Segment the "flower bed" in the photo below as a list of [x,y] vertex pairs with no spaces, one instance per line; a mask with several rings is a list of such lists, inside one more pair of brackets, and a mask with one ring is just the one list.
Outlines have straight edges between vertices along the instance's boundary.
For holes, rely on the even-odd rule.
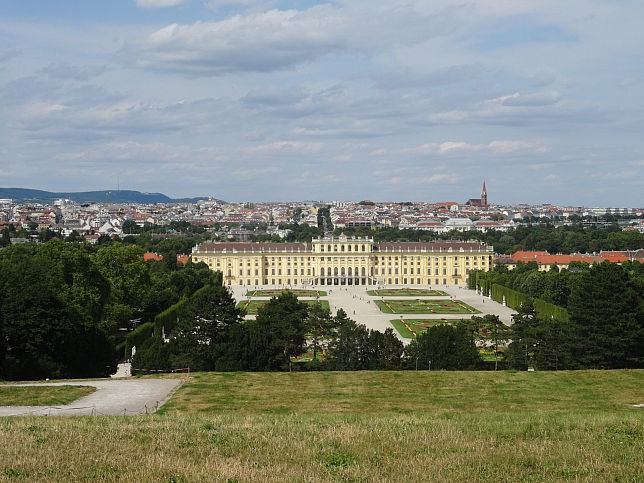
[[367,294],[373,296],[449,296],[446,292],[438,290],[405,288],[399,289],[385,289],[371,290],[367,291]]
[[[258,313],[258,309],[269,302],[269,300],[250,300],[250,299],[238,303],[237,307],[245,310],[247,315],[255,315]],[[325,300],[302,300],[302,302],[308,305],[318,304],[322,306],[322,308],[329,310],[329,302]]]
[[447,299],[435,300],[422,300],[418,299],[414,300],[396,300],[390,299],[386,300],[376,300],[375,302],[382,312],[387,313],[410,314],[477,314],[481,312],[459,300],[451,300]]
[[446,319],[392,319],[390,322],[403,338],[414,338],[419,334],[425,331],[430,327],[435,325],[450,324],[455,323],[462,319]]

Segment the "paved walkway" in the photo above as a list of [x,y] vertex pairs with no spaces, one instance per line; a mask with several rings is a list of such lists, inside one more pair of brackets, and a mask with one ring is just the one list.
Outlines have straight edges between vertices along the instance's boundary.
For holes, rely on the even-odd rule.
[[18,416],[35,415],[39,416],[56,415],[78,416],[97,415],[130,415],[154,412],[165,403],[182,382],[182,379],[131,379],[127,380],[101,380],[18,384],[22,386],[59,386],[63,385],[92,386],[98,388],[94,393],[79,399],[68,405],[58,406],[22,406],[0,407],[0,416]]
[[[430,287],[448,293],[448,296],[388,296],[384,297],[367,295],[367,290],[406,288],[430,288],[426,286],[379,285],[381,286],[299,286],[291,288],[314,289],[325,291],[329,294],[321,299],[329,301],[332,315],[340,308],[344,309],[348,317],[368,328],[383,331],[392,326],[389,321],[400,317],[407,318],[438,319],[446,318],[453,319],[462,318],[469,319],[471,314],[388,314],[381,312],[374,300],[384,299],[425,299],[430,300],[445,299],[451,297],[460,300],[482,312],[480,316],[488,314],[498,315],[503,322],[508,325],[512,324],[511,315],[517,312],[511,309],[478,294],[473,290],[457,286],[434,286]],[[246,293],[256,287],[232,286],[233,295],[238,302],[247,299]],[[279,289],[279,286],[264,286],[257,289]],[[398,337],[405,342],[409,342],[409,339],[404,339],[394,330]],[[261,297],[252,297],[256,299]]]

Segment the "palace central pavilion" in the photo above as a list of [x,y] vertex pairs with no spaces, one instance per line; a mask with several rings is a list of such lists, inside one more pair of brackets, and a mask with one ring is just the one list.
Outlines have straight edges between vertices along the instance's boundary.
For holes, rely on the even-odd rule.
[[396,242],[377,243],[370,238],[340,236],[319,238],[307,243],[206,242],[194,247],[191,257],[194,262],[204,262],[213,270],[222,272],[225,285],[373,285],[377,284],[430,285],[465,285],[470,270],[477,269],[487,271],[493,267],[493,247],[474,241]]

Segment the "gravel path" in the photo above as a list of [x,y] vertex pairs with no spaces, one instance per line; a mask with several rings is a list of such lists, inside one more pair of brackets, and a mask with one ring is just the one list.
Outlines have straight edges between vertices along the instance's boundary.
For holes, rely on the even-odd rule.
[[0,407],[0,416],[45,415],[64,415],[75,416],[98,415],[130,415],[154,412],[165,403],[182,382],[182,379],[131,379],[127,380],[102,380],[20,384],[20,386],[59,386],[63,385],[92,386],[98,388],[94,393],[79,399],[68,405],[58,406],[22,406]]

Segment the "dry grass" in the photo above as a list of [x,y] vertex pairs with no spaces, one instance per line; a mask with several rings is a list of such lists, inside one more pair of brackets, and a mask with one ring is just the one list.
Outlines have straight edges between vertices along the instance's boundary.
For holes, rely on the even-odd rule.
[[643,400],[644,371],[586,371],[561,373],[389,373],[251,374],[197,374],[178,391],[162,414],[135,417],[35,418],[29,417],[0,419],[0,478],[33,481],[479,481],[641,481],[644,474],[644,413],[630,405]]
[[68,404],[79,398],[90,394],[94,392],[97,388],[85,386],[10,386],[0,385],[0,406],[39,406],[62,405]]

